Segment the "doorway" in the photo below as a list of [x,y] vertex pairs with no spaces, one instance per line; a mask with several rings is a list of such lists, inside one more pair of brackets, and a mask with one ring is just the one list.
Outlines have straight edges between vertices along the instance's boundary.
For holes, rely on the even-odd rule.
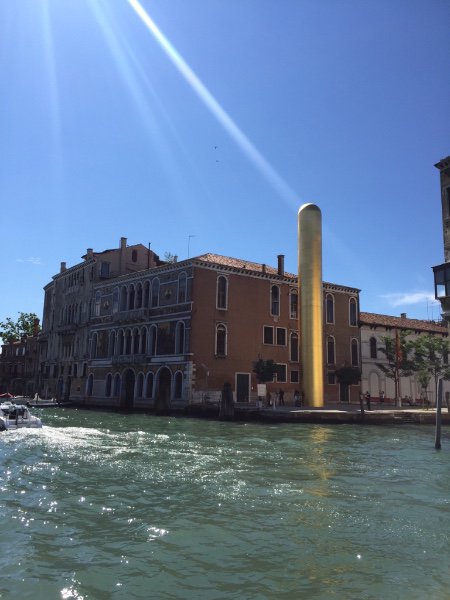
[[167,411],[170,407],[172,377],[171,371],[167,367],[163,367],[159,372],[157,376],[156,392],[155,399],[155,410],[160,413]]
[[236,373],[236,402],[249,402],[250,394],[250,373]]

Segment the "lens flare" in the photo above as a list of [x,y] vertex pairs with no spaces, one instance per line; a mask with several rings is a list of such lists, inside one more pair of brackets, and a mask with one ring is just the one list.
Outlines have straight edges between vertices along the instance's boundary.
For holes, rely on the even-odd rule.
[[140,3],[136,0],[126,0],[152,34],[171,61],[198,96],[258,170],[269,182],[285,201],[294,207],[298,205],[298,196],[268,162],[222,107],[178,52],[160,30]]

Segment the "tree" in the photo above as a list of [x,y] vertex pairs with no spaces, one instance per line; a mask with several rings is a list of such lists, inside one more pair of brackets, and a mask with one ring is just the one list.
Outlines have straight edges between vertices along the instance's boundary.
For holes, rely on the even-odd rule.
[[380,339],[385,346],[378,349],[386,358],[386,363],[376,363],[377,367],[384,373],[386,377],[394,381],[395,391],[395,402],[397,406],[401,407],[401,400],[399,392],[399,386],[400,378],[408,376],[417,370],[416,366],[409,356],[413,346],[413,341],[407,339],[408,331],[404,330],[399,331],[395,330],[395,338],[384,336]]
[[348,402],[348,389],[350,385],[355,385],[359,383],[361,379],[361,371],[358,367],[345,365],[335,371],[335,375],[338,381],[341,386],[345,387],[344,397]]
[[38,318],[35,313],[29,313],[19,312],[19,318],[14,322],[9,316],[4,322],[0,322],[0,336],[6,344],[7,343],[17,341],[25,337],[34,335],[35,331],[35,323]]
[[253,368],[253,372],[255,373],[259,383],[263,383],[265,382],[272,381],[274,375],[277,371],[278,367],[274,361],[270,359],[266,360],[260,358],[254,363]]
[[164,260],[165,262],[173,264],[177,262],[177,256],[168,251],[164,253]]
[[426,335],[417,338],[413,343],[415,369],[421,375],[424,382],[427,374],[428,380],[433,379],[434,381],[436,404],[436,425],[435,448],[440,449],[441,445],[440,441],[441,415],[442,393],[439,393],[439,379],[450,380],[450,367],[448,363],[449,345],[448,341],[440,337],[430,335]]

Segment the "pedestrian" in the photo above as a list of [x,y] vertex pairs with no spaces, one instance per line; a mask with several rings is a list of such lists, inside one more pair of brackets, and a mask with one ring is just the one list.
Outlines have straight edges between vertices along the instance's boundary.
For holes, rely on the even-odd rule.
[[279,400],[279,404],[280,406],[283,405],[283,406],[285,405],[284,398],[284,391],[281,389],[280,388],[278,395]]
[[294,405],[296,406],[300,406],[300,394],[298,390],[295,390],[294,393],[294,398],[293,396],[294,401]]
[[369,392],[367,391],[365,395],[366,404],[367,406],[367,410],[370,411],[371,409],[371,397]]
[[385,395],[385,393],[382,389],[380,392],[380,403],[384,403]]
[[272,403],[272,407],[275,411],[276,408],[277,402],[277,392],[274,392],[273,397]]

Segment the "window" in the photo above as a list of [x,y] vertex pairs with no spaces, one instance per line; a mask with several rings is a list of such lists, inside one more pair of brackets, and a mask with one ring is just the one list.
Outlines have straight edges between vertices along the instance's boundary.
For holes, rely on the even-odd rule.
[[370,358],[375,359],[377,358],[377,341],[375,337],[371,337],[369,342],[370,348]]
[[287,369],[286,364],[277,364],[276,366],[277,368],[275,376],[277,382],[281,382],[282,383],[287,381]]
[[271,285],[271,315],[275,316],[279,316],[280,314],[280,290],[278,286],[277,285],[273,285],[272,287]]
[[112,375],[109,373],[107,376],[106,380],[105,391],[105,395],[106,397],[110,397],[111,396],[112,382]]
[[175,354],[183,354],[184,352],[185,329],[184,323],[183,322],[179,322],[176,327],[175,350]]
[[132,262],[137,262],[138,255],[137,250],[132,250]]
[[333,337],[328,335],[327,340],[327,363],[330,364],[334,365],[335,363],[335,341]]
[[174,382],[174,395],[175,399],[181,399],[182,397],[183,380],[181,372],[177,372],[175,375]]
[[136,387],[136,397],[141,399],[143,395],[144,377],[143,373],[139,373],[137,378]]
[[277,327],[276,330],[276,335],[277,345],[280,345],[285,346],[286,344],[286,329]]
[[157,333],[157,329],[155,325],[150,328],[150,355],[155,357],[156,353]]
[[290,361],[297,362],[298,362],[299,358],[298,336],[298,334],[296,333],[291,333],[290,340]]
[[115,288],[113,292],[113,304],[112,309],[113,313],[116,313],[118,311],[119,307],[119,292],[118,288]]
[[157,278],[153,280],[152,285],[151,306],[156,308],[159,304],[160,280]]
[[359,362],[358,341],[356,339],[352,339],[351,344],[351,362],[352,366],[359,366]]
[[182,303],[186,301],[186,296],[187,278],[186,273],[181,273],[178,278],[178,303]]
[[153,396],[153,382],[154,378],[152,372],[151,372],[147,374],[146,385],[146,390],[145,394],[146,398],[152,398]]
[[141,308],[143,304],[143,295],[142,284],[140,283],[137,284],[136,303],[136,308]]
[[101,262],[100,269],[100,275],[101,277],[108,278],[110,275],[110,263],[106,262]]
[[97,357],[97,335],[98,334],[94,333],[91,343],[91,358],[93,358],[93,359]]
[[299,371],[295,370],[294,370],[290,372],[290,379],[291,383],[298,383],[299,381]]
[[227,278],[222,275],[217,278],[217,297],[216,302],[217,308],[225,309],[228,308],[228,282]]
[[223,357],[227,355],[227,327],[223,324],[218,324],[216,328],[216,350],[215,352],[216,356],[220,356]]
[[351,326],[357,326],[357,303],[355,298],[350,298],[349,303],[349,322]]
[[127,288],[124,286],[122,286],[120,292],[120,310],[122,311],[126,310],[127,304]]
[[131,285],[129,289],[128,298],[128,310],[133,310],[135,307],[135,290],[134,285]]
[[294,319],[298,317],[298,294],[297,290],[291,289],[290,294],[290,318]]
[[263,340],[264,344],[273,344],[274,342],[274,328],[270,326],[264,326]]
[[333,295],[327,293],[326,298],[326,323],[334,323],[334,299]]
[[140,353],[142,354],[146,354],[147,352],[147,330],[145,327],[141,329],[141,346]]
[[150,299],[150,282],[148,281],[146,281],[144,285],[144,307],[148,308],[149,307]]
[[336,383],[336,379],[335,374],[334,372],[328,372],[327,377],[327,382],[329,385],[333,385]]
[[119,374],[116,374],[114,378],[114,396],[117,397],[120,395],[121,391],[121,378]]

